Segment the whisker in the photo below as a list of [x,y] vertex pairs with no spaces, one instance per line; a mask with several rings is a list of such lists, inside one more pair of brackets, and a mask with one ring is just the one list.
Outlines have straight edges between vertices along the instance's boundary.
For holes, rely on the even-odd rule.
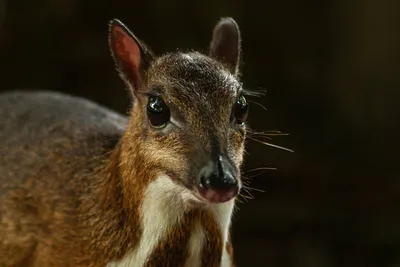
[[266,111],[267,111],[267,108],[263,105],[255,101],[247,100],[250,104],[251,103],[255,104],[259,106]]
[[[278,169],[276,168],[267,168],[263,169],[261,168],[253,171],[253,170],[246,172],[242,172],[241,178],[242,176],[243,181],[250,181],[257,177],[258,177],[264,174],[268,171],[275,171]],[[259,172],[256,172],[257,171]]]
[[242,196],[239,195],[236,197],[236,201],[242,204],[245,202],[240,198]]
[[250,185],[251,181],[256,176],[251,177],[245,176],[247,177],[243,176],[242,177],[241,176],[242,180],[244,186]]
[[239,194],[237,199],[240,199],[241,204],[242,203],[246,203],[244,202],[248,203],[248,198],[241,193],[242,194]]
[[245,188],[250,191],[251,190],[259,192],[265,193],[265,191],[260,189],[255,188],[247,186],[246,186],[242,188]]
[[[253,197],[243,194],[243,191],[240,195],[244,201],[248,202],[248,200],[250,200],[255,199]],[[248,194],[248,192],[244,191],[244,192]]]
[[263,137],[272,136],[289,136],[289,134],[287,133],[264,133],[260,132],[256,133],[251,133],[250,131],[250,135],[253,136],[265,136]]
[[265,133],[278,134],[282,134],[282,132],[278,130],[270,130],[260,131],[256,131],[254,130],[249,127],[247,129],[248,132],[255,133]]
[[268,146],[276,148],[290,152],[294,152],[293,150],[280,146],[265,142],[261,141],[251,137],[247,137],[252,140]]
[[256,168],[249,170],[243,173],[255,172],[253,171],[268,170],[272,170],[276,171],[277,169],[278,168],[270,167],[260,167]]
[[[246,187],[243,187],[242,190],[249,195],[246,197],[249,199],[254,199],[254,197]],[[243,196],[245,196],[244,194]]]
[[248,177],[241,177],[245,179],[242,180],[243,185],[246,186],[250,185],[250,183],[249,179],[246,178]]
[[272,138],[266,135],[254,134],[250,135],[253,136],[264,138],[267,139],[272,140]]
[[256,89],[258,90],[245,89],[243,90],[243,94],[246,96],[251,96],[258,97],[265,96],[266,94],[266,90],[261,88]]
[[283,133],[279,131],[273,131],[275,130],[267,131],[256,131],[249,129],[247,129],[247,131],[250,135],[254,135],[271,136],[289,136],[289,133]]

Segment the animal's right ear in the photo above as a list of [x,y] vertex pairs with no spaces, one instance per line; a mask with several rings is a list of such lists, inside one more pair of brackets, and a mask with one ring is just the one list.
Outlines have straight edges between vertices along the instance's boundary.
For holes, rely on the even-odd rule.
[[122,78],[132,91],[134,95],[137,91],[142,91],[146,81],[146,72],[151,62],[154,58],[153,53],[118,19],[112,19],[109,24],[109,44],[112,56],[113,56],[118,72]]
[[220,19],[220,20],[214,28],[213,35],[210,47],[210,55],[217,60],[223,64],[234,74],[238,75],[240,70],[239,69],[241,58],[241,37],[239,27],[235,20],[232,18],[228,17]]

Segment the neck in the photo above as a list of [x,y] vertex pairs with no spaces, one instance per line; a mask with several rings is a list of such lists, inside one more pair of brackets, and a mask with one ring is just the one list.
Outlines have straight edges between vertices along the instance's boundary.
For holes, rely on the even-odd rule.
[[182,189],[166,176],[161,176],[150,182],[144,193],[143,198],[138,208],[139,220],[141,227],[141,231],[135,246],[121,259],[110,263],[109,266],[144,266],[148,267],[159,266],[221,266],[221,259],[226,252],[224,245],[227,241],[230,218],[234,202],[209,206],[194,206],[187,203],[182,198]]
[[220,204],[194,204],[188,201],[190,194],[188,190],[173,182],[171,178],[165,175],[159,176],[152,176],[148,172],[133,169],[129,166],[138,165],[122,161],[124,151],[118,148],[111,157],[110,165],[100,191],[103,198],[100,202],[103,221],[108,223],[101,222],[93,228],[93,234],[100,233],[103,247],[99,249],[104,257],[108,267],[130,267],[143,266],[147,267],[160,266],[208,266],[212,267],[229,266],[231,261],[226,249],[228,240],[231,214],[234,204],[234,200]]

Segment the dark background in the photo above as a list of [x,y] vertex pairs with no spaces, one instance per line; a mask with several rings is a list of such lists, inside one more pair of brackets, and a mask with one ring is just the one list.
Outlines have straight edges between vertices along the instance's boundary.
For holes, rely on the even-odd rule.
[[[147,1],[31,0],[0,0],[0,91],[15,88],[39,88],[61,91],[85,97],[123,113],[128,109],[127,92],[113,68],[113,64],[107,45],[107,20],[117,17],[158,53],[183,49],[199,49],[206,52],[214,25],[221,16],[233,16],[242,30],[244,57],[243,73],[246,87],[268,89],[265,97],[251,100],[266,106],[267,112],[256,105],[251,106],[250,126],[257,130],[280,130],[291,135],[272,138],[271,142],[294,149],[293,153],[261,145],[249,139],[245,176],[252,178],[252,186],[266,192],[252,191],[255,199],[240,204],[233,221],[233,238],[238,266],[264,266],[273,267],[400,266],[400,187],[398,165],[399,96],[400,74],[400,2],[365,0],[301,0],[272,1],[232,0],[216,1],[208,0],[192,2],[181,0],[172,1],[158,0]],[[276,171],[259,172],[250,170],[260,167],[277,167]]]

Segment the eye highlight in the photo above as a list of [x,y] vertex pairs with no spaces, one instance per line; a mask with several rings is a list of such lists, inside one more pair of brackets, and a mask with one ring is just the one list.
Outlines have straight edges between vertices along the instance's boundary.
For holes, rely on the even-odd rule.
[[157,128],[161,128],[163,127],[169,122],[170,118],[170,111],[168,107],[165,103],[160,97],[156,96],[149,96],[148,98],[147,111],[147,115],[150,123],[153,127]]
[[233,111],[236,122],[240,125],[244,125],[244,123],[246,120],[248,116],[248,103],[246,99],[243,95],[240,95],[240,96],[234,106],[234,107]]

